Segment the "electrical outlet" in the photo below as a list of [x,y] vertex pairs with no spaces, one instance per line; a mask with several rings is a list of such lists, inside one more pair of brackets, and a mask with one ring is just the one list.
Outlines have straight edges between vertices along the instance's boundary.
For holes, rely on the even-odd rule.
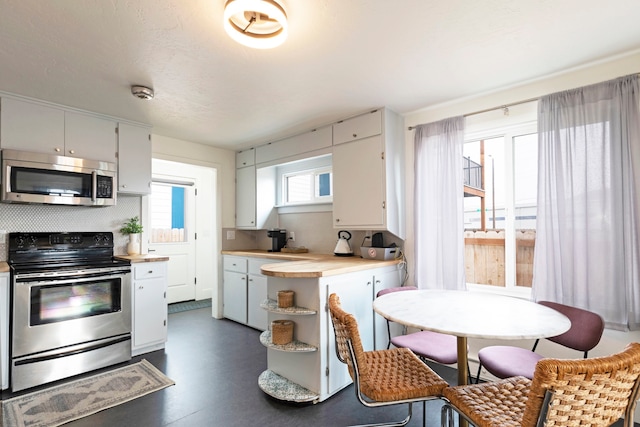
[[235,240],[235,230],[227,230],[226,235],[227,240]]
[[289,233],[289,239],[293,242],[295,242],[295,232],[291,231]]

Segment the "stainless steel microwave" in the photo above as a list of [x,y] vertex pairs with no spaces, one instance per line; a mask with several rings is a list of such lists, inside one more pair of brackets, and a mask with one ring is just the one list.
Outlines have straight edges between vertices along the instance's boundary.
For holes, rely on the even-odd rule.
[[116,204],[117,170],[115,163],[60,156],[49,155],[45,153],[39,153],[5,149],[1,152],[2,160],[2,175],[0,201],[7,203],[30,203],[93,206],[110,206]]

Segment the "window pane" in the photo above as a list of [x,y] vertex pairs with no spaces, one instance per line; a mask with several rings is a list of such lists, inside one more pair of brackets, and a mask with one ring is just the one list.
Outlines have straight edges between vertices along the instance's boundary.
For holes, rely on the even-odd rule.
[[286,177],[287,197],[287,203],[298,202],[303,202],[311,200],[312,183],[311,178],[312,178],[311,174],[307,174],[303,175],[295,175]]
[[514,198],[516,217],[516,229],[536,229],[537,184],[537,167],[538,163],[537,134],[531,134],[514,137]]
[[531,134],[513,137],[514,155],[514,192],[516,251],[516,286],[531,287],[533,274],[533,261],[535,245],[537,201],[537,177],[538,151],[537,147],[538,139],[537,134]]
[[186,193],[184,187],[153,183],[152,186],[152,193],[150,197],[151,235],[151,243],[183,242],[186,241],[185,224],[185,201]]
[[322,173],[317,176],[318,181],[318,192],[317,197],[331,196],[331,173]]

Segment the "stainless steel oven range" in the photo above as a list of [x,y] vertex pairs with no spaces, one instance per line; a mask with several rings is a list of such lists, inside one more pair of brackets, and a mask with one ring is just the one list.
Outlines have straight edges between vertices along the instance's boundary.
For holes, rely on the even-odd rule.
[[12,313],[10,382],[12,391],[18,391],[96,369],[130,360],[131,353],[131,267],[127,261],[113,259],[113,234],[109,232],[85,233],[10,233],[8,258],[11,274]]

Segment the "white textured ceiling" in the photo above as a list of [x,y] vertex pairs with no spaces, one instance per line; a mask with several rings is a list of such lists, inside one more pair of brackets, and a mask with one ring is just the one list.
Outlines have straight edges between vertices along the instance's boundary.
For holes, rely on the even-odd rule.
[[[640,48],[640,0],[375,0],[281,0],[289,16],[290,32],[287,42],[272,50],[251,50],[232,41],[222,30],[223,0],[0,0],[0,90],[154,125],[154,133],[226,148],[243,148],[334,121],[379,106],[387,106],[402,114],[443,102],[508,86]],[[132,83],[154,87],[157,96],[151,101],[138,100],[129,93]]]

